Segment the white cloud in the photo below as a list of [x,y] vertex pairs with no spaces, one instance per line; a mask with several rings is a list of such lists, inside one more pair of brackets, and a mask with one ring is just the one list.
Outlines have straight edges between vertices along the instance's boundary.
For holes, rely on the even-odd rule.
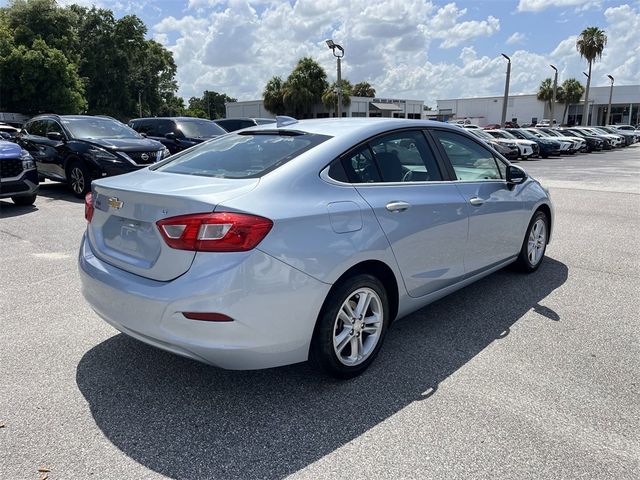
[[518,5],[517,10],[521,12],[539,12],[548,8],[555,7],[576,7],[576,11],[582,11],[593,8],[599,8],[602,4],[602,0],[520,0]]
[[[350,0],[326,0],[321,4],[314,0],[299,0],[293,3],[276,0],[242,1],[192,0],[183,17],[166,17],[151,29],[150,35],[172,51],[178,67],[179,94],[185,97],[200,95],[207,89],[226,93],[241,100],[259,99],[266,82],[274,75],[287,76],[299,58],[310,55],[324,67],[331,82],[335,77],[335,58],[323,42],[330,37],[345,47],[343,77],[355,82],[367,81],[373,84],[380,96],[421,99],[432,105],[437,98],[492,95],[500,94],[503,88],[506,62],[499,54],[502,49],[496,45],[493,55],[477,54],[486,51],[476,42],[500,31],[500,21],[492,16],[478,17],[453,3],[437,6],[425,0]],[[617,84],[638,83],[640,74],[640,7],[624,5],[605,9],[599,23],[610,37],[602,59],[593,66],[594,85],[605,84],[606,74],[615,75]],[[548,52],[533,53],[525,49],[527,36],[517,31],[506,42],[510,45],[522,45],[515,51],[506,51],[512,58],[511,92],[515,94],[535,92],[541,81],[552,74],[549,64],[558,65],[560,81],[572,76],[583,80],[581,72],[586,68],[575,47],[576,35],[568,36]],[[452,52],[450,56],[439,61],[434,60],[442,50]]]
[[506,40],[506,44],[512,45],[513,44],[519,44],[524,42],[526,38],[526,35],[520,32],[515,32]]

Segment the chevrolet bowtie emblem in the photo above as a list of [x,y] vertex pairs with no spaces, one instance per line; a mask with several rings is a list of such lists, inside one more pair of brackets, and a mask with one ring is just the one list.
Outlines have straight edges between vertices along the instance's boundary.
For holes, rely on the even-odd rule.
[[107,203],[110,207],[114,209],[118,209],[122,208],[124,202],[120,200],[116,197],[110,197],[107,201]]

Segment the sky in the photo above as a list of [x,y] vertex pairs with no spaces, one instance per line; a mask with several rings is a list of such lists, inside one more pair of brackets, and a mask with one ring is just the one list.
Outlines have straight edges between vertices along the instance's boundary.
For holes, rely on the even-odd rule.
[[576,36],[586,27],[597,26],[606,32],[608,39],[602,58],[593,65],[592,86],[610,85],[606,74],[614,76],[616,85],[640,84],[640,0],[460,0],[456,1],[394,0],[225,0],[58,0],[62,3],[94,4],[112,9],[118,17],[128,14],[137,14],[149,28],[148,35],[173,52],[178,69],[179,95],[187,98],[201,95],[204,90],[213,90],[245,101],[261,98],[265,84],[274,75],[287,76],[302,56],[314,57],[324,68],[330,81],[335,81],[336,62],[324,40],[331,38],[345,49],[341,75],[353,83],[367,81],[373,85],[379,97],[417,99],[434,107],[437,99],[502,95],[507,64],[501,52],[512,58],[511,94],[534,93],[544,78],[552,76],[551,63],[559,68],[559,83],[574,76],[584,83],[587,65],[575,49]]

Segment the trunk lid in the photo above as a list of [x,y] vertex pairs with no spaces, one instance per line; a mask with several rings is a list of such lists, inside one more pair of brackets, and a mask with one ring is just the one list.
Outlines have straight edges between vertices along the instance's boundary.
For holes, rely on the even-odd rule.
[[259,179],[224,179],[159,172],[144,169],[130,174],[98,180],[92,183],[94,213],[92,220],[88,227],[88,238],[94,254],[102,260],[129,272],[158,281],[169,281],[185,273],[190,267],[196,252],[173,249],[165,243],[156,225],[158,220],[180,215],[213,212],[219,203],[253,190],[258,185]]

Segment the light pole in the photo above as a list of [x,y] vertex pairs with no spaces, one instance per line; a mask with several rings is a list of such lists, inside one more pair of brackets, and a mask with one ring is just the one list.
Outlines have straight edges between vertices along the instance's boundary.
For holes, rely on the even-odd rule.
[[614,81],[614,77],[610,76],[612,75],[607,75],[607,76],[611,81],[610,92],[608,106],[607,111],[607,115],[606,124],[604,125],[609,125],[610,123],[610,114],[611,110],[612,96]]
[[337,114],[338,118],[342,118],[342,96],[343,94],[341,84],[341,60],[344,56],[344,48],[341,46],[335,43],[330,39],[326,40],[327,45],[332,51],[337,60]]
[[511,62],[510,57],[503,53],[501,55],[508,61],[506,73],[505,89],[503,103],[502,115],[501,124],[502,128],[505,128],[507,108],[509,91],[510,72],[511,68]]
[[139,90],[138,101],[139,99],[139,117],[142,118],[142,110],[141,97],[142,91]]
[[553,123],[555,118],[555,108],[557,92],[557,82],[558,72],[557,68],[553,65],[549,65],[555,72],[554,76],[553,91],[552,95],[551,112],[551,119],[550,126],[553,127]]

